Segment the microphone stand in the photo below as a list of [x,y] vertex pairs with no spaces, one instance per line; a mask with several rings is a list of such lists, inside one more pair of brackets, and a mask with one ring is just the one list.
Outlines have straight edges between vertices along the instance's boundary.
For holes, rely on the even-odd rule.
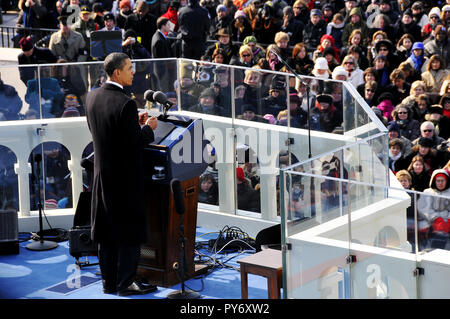
[[301,79],[300,75],[295,72],[292,67],[291,67],[273,50],[269,51],[274,54],[283,65],[300,81],[302,85],[306,86],[307,102],[307,117],[308,139],[308,158],[312,158],[311,145],[311,133],[310,112],[310,86]]
[[37,176],[36,180],[38,187],[38,195],[37,193],[38,199],[39,221],[39,241],[37,241],[30,243],[26,246],[27,249],[35,251],[41,251],[53,249],[59,246],[57,243],[52,241],[48,241],[44,240],[43,235],[42,207],[41,193],[40,180],[40,167],[42,158],[41,154],[37,154],[34,158],[36,165],[36,174]]

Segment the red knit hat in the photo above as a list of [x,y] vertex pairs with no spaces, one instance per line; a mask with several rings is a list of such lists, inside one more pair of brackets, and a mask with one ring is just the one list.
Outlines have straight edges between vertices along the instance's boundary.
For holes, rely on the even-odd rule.
[[131,10],[131,5],[129,0],[121,0],[119,6],[119,7],[121,10],[124,6],[128,6]]
[[244,171],[243,171],[242,167],[237,167],[236,172],[237,179],[241,181],[245,181]]

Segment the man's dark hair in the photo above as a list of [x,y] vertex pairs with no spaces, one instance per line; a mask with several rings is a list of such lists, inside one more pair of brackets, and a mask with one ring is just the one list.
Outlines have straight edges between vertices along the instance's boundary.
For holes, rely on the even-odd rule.
[[130,58],[125,53],[117,52],[113,52],[106,57],[104,61],[104,69],[109,78],[110,77],[111,77],[116,69],[122,69],[125,63],[125,60]]
[[162,26],[166,24],[169,20],[168,18],[164,17],[159,17],[157,20],[157,29],[161,29]]

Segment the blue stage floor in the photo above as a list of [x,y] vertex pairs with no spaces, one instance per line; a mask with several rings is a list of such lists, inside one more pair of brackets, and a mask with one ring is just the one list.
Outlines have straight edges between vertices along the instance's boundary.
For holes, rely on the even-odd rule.
[[[20,254],[0,256],[0,299],[166,299],[168,294],[181,288],[180,284],[169,288],[159,287],[157,291],[146,295],[121,297],[110,294],[103,294],[98,265],[79,268],[75,266],[75,259],[69,253],[69,241],[60,242],[57,248],[47,251],[30,251],[25,247],[30,241],[20,242]],[[241,295],[239,265],[236,261],[254,252],[250,250],[242,254],[238,253],[220,254],[216,255],[217,260],[223,262],[228,267],[218,266],[213,271],[199,279],[191,279],[185,282],[187,289],[198,291],[202,299],[240,299]],[[249,299],[267,299],[267,282],[265,278],[259,276],[249,275]],[[197,242],[217,238],[217,231],[200,228],[197,228]],[[91,263],[97,262],[97,257],[88,257]],[[202,250],[203,254],[208,251]]]

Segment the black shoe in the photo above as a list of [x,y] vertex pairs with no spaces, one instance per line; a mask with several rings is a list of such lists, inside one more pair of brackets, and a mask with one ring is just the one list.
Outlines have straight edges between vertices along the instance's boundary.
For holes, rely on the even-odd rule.
[[117,288],[115,284],[109,284],[104,280],[102,280],[103,288],[103,293],[108,294],[113,294],[117,293]]
[[157,290],[157,286],[151,285],[144,285],[140,284],[135,281],[133,283],[126,288],[122,290],[118,291],[117,295],[119,296],[138,295],[147,294],[153,292]]

